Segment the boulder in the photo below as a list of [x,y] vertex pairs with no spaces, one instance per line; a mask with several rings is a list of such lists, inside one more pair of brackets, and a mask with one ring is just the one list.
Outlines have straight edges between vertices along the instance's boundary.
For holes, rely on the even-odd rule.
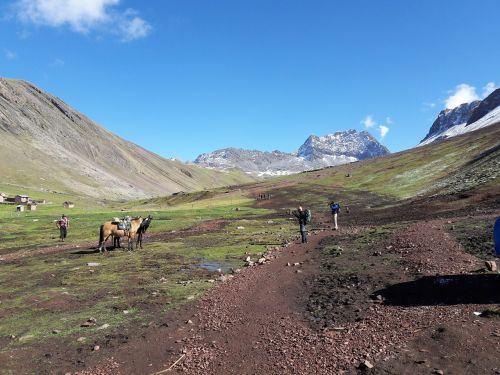
[[361,362],[359,366],[359,368],[363,370],[372,369],[374,368],[373,364],[371,364],[368,360],[364,360],[366,361]]

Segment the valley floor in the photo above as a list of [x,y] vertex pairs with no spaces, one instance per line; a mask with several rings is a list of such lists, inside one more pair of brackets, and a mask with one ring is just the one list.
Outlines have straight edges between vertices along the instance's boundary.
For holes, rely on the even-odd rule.
[[[77,374],[146,374],[168,369],[179,357],[180,361],[173,372],[196,374],[321,374],[354,373],[362,362],[375,367],[368,373],[381,374],[431,374],[440,372],[454,374],[500,374],[500,321],[496,318],[481,318],[474,315],[500,303],[498,289],[500,275],[474,272],[482,267],[482,262],[465,252],[444,229],[455,220],[433,220],[405,225],[398,228],[385,228],[363,227],[348,227],[336,232],[318,228],[306,246],[297,243],[273,252],[271,261],[264,265],[247,269],[212,290],[196,305],[177,316],[177,325],[166,327],[130,342],[113,354],[113,360]],[[353,240],[366,240],[368,232],[372,240],[357,249],[353,246]],[[388,236],[388,229],[396,231]]]
[[[199,300],[177,306],[167,312],[156,315],[151,323],[132,328],[99,344],[97,351],[94,343],[82,344],[79,349],[47,346],[30,351],[16,350],[3,353],[0,359],[6,366],[2,373],[44,373],[88,375],[113,374],[161,374],[176,373],[199,374],[353,374],[500,374],[500,323],[498,307],[500,303],[500,274],[484,271],[484,254],[466,252],[457,239],[461,230],[472,222],[491,223],[499,212],[489,211],[476,216],[450,215],[446,218],[410,219],[406,209],[396,208],[391,220],[380,220],[381,224],[357,224],[345,214],[340,230],[334,232],[327,217],[316,216],[308,244],[292,242],[285,246],[276,246],[267,254],[265,264],[247,268],[224,277]],[[222,224],[193,230],[221,230]],[[169,239],[173,234],[157,234],[157,241]],[[481,317],[474,313],[490,311]],[[467,238],[477,234],[468,232]]]

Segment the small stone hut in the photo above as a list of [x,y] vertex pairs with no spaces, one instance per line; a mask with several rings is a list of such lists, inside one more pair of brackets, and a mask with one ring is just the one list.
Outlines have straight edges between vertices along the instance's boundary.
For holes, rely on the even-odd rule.
[[69,209],[76,207],[74,206],[76,205],[72,202],[66,201],[63,203],[63,207]]
[[37,204],[33,202],[27,204],[27,210],[30,211],[36,211],[37,209]]

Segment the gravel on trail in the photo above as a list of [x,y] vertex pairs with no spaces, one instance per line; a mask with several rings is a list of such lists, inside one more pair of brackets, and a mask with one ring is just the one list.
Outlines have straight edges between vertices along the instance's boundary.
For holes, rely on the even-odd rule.
[[[320,258],[317,247],[322,239],[356,230],[356,228],[345,228],[338,231],[320,231],[305,245],[297,243],[274,250],[271,255],[272,260],[250,267],[218,284],[196,303],[190,311],[179,312],[178,320],[185,323],[174,326],[168,332],[158,333],[154,340],[158,347],[172,348],[172,340],[178,343],[178,352],[168,351],[154,363],[150,354],[144,359],[148,350],[144,343],[131,343],[113,356],[119,366],[108,372],[101,366],[77,374],[83,375],[102,374],[128,374],[137,373],[152,374],[159,373],[178,359],[183,358],[169,373],[197,374],[342,374],[355,373],[368,366],[375,366],[375,371],[408,352],[408,346],[413,340],[446,324],[462,324],[473,327],[475,317],[472,312],[484,310],[486,305],[468,304],[438,304],[409,306],[385,303],[366,295],[367,310],[362,319],[320,329],[314,328],[310,321],[310,315],[306,308],[311,289],[310,282],[319,272]],[[388,249],[400,259],[398,272],[408,279],[425,276],[465,274],[477,270],[480,264],[476,258],[464,252],[456,242],[443,228],[448,223],[443,220],[414,222],[393,235]],[[500,344],[500,338],[493,337],[497,348]],[[415,371],[411,373],[430,373],[426,367],[423,372]]]

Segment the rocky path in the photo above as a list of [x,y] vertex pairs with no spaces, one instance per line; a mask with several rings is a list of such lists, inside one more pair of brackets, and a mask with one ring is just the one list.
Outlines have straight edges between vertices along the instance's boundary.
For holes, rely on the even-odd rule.
[[[367,307],[362,318],[318,330],[310,324],[310,315],[306,310],[311,288],[320,270],[320,257],[317,248],[325,237],[349,234],[352,228],[335,232],[325,231],[311,237],[308,245],[297,244],[273,252],[275,259],[263,265],[246,269],[211,290],[194,306],[177,311],[165,319],[167,326],[131,341],[114,352],[112,362],[79,374],[158,374],[176,364],[169,373],[206,374],[332,374],[354,373],[359,368],[376,366],[370,371],[386,374],[410,373],[414,374],[445,373],[489,373],[484,371],[499,368],[500,328],[498,320],[484,320],[479,322],[473,312],[484,310],[490,302],[486,296],[478,301],[432,301],[428,303],[408,303],[391,295],[390,288],[380,298],[370,299],[369,291],[357,302]],[[395,233],[385,250],[400,260],[389,271],[398,275],[392,282],[404,286],[399,280],[407,280],[412,291],[414,279],[427,275],[460,275],[468,278],[480,264],[475,258],[465,253],[444,230],[445,220],[414,223]],[[429,352],[435,348],[436,337],[445,337],[440,343],[442,352],[453,353],[452,365]],[[482,347],[484,363],[465,366],[471,349]],[[367,254],[360,254],[361,258],[339,258],[344,267],[367,258]],[[446,340],[445,327],[461,324],[461,328],[453,330],[453,339]],[[476,330],[488,335],[488,347],[481,346],[483,335],[473,335]],[[462,338],[467,333],[467,345],[461,345]],[[351,289],[364,288],[368,285],[353,285]],[[335,305],[333,309],[342,309],[343,305]]]

